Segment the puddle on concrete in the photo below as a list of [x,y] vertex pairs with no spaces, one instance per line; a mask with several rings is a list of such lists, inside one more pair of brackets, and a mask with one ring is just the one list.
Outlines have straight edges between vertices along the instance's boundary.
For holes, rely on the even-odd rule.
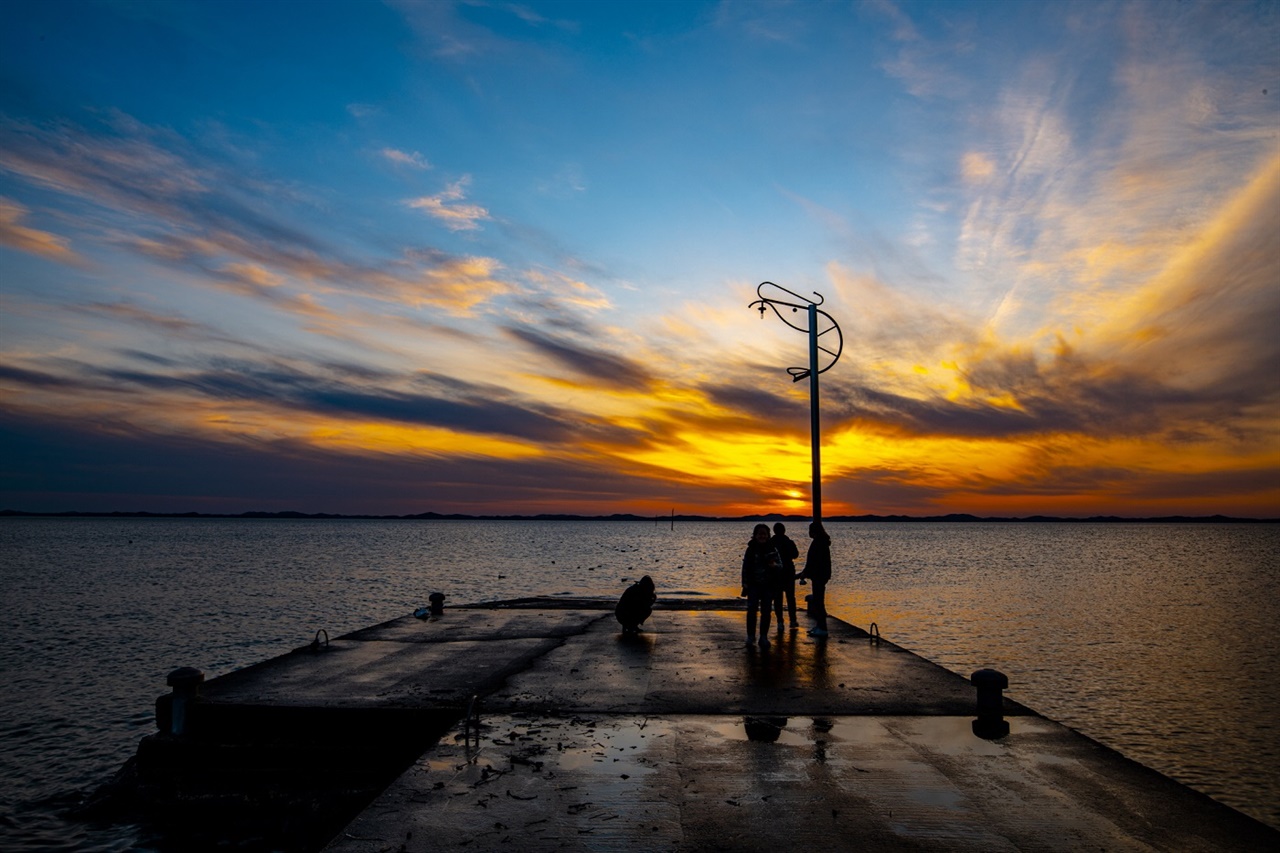
[[[982,739],[973,733],[972,719],[960,717],[914,717],[885,721],[886,728],[898,735],[923,744],[932,751],[948,755],[964,755],[997,756],[1005,754],[1009,747],[1009,736],[995,740]],[[1023,718],[1006,718],[1010,725],[1010,735],[1015,736],[1025,730]]]
[[801,726],[808,727],[811,723],[810,718],[791,718],[776,716],[753,715],[740,718],[715,718],[707,727],[725,739],[733,741],[750,741],[765,744],[807,747],[812,745],[811,737],[797,728]]
[[612,721],[588,731],[590,743],[571,742],[567,744],[560,743],[557,752],[558,766],[566,770],[580,769],[592,764],[611,764],[626,763],[634,774],[645,774],[650,771],[642,762],[647,759],[648,747],[666,734],[657,727],[650,728],[646,720],[628,721]]
[[[482,723],[478,740],[457,734],[452,751],[425,756],[419,766],[448,787],[461,782],[474,787],[499,774],[521,771],[554,778],[562,774],[593,779],[593,784],[634,786],[671,760],[674,740],[691,737],[709,748],[718,743],[765,758],[771,754],[778,760],[768,772],[784,782],[807,766],[823,766],[836,775],[929,779],[928,754],[955,756],[1000,756],[1008,753],[1010,742],[982,740],[973,734],[969,717],[910,718],[741,716],[647,717],[609,716],[560,718],[515,715],[496,717]],[[927,782],[915,786],[908,796],[920,806],[951,810],[962,809],[960,795],[950,786],[937,787]],[[1012,737],[1037,731],[1034,718],[1011,718]],[[901,760],[905,744],[911,759]]]
[[542,718],[527,721],[519,717],[500,717],[487,724],[482,723],[478,741],[474,734],[469,742],[461,732],[455,735],[455,746],[463,750],[465,758],[427,758],[422,764],[429,772],[458,771],[466,764],[497,771],[520,764],[539,773],[544,766],[568,772],[605,764],[615,771],[622,764],[628,776],[642,776],[651,771],[647,766],[649,746],[668,736],[667,730],[648,718]]
[[908,791],[908,795],[914,801],[922,805],[947,809],[954,811],[964,811],[968,808],[963,805],[965,799],[961,793],[952,788],[945,789],[918,787]]
[[[931,751],[951,755],[975,755],[996,756],[1005,754],[1011,742],[1008,737],[993,741],[974,735],[971,719],[962,717],[867,718],[859,717],[788,717],[763,715],[752,715],[743,717],[706,717],[704,726],[724,739],[807,747],[848,742],[870,746],[887,739],[903,738],[922,744]],[[1033,720],[1029,718],[1009,718],[1013,738],[1033,730]]]

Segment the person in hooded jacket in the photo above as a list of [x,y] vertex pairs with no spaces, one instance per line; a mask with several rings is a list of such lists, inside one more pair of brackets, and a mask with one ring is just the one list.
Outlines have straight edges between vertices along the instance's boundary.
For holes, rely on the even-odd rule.
[[649,575],[645,575],[641,579],[624,590],[615,608],[615,615],[622,628],[623,635],[639,633],[641,624],[650,616],[656,599],[655,584]]
[[809,612],[816,624],[808,634],[819,637],[828,636],[827,615],[825,604],[825,588],[831,576],[832,567],[831,552],[831,539],[820,521],[815,521],[809,525],[809,534],[812,540],[806,555],[805,567],[796,577],[802,585],[808,580],[812,582],[812,591],[809,598]]
[[790,630],[794,632],[798,631],[796,599],[796,579],[795,560],[799,558],[799,551],[797,545],[786,533],[785,525],[780,521],[773,525],[773,535],[771,542],[782,559],[783,565],[779,578],[773,603],[773,607],[777,622],[777,631],[784,631],[783,609],[784,599],[789,617]]
[[744,553],[742,564],[742,595],[748,599],[747,622],[747,645],[755,644],[757,637],[757,618],[759,627],[759,644],[762,648],[770,644],[768,636],[773,601],[777,586],[777,577],[782,568],[782,561],[771,541],[770,529],[767,524],[755,524],[752,537]]

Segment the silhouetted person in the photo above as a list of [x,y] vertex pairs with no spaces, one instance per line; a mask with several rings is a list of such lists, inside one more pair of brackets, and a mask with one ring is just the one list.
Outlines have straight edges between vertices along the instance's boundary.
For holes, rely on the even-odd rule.
[[653,605],[656,600],[655,586],[650,576],[646,575],[640,580],[628,587],[623,593],[615,608],[615,615],[622,627],[624,634],[638,633],[640,626],[651,614]]
[[812,580],[812,590],[809,601],[809,611],[816,624],[809,632],[813,636],[824,637],[828,635],[827,616],[825,605],[825,588],[831,576],[832,567],[830,546],[831,539],[820,522],[816,521],[809,525],[809,534],[812,540],[806,555],[805,567],[797,577],[803,585],[806,579]]
[[771,543],[777,551],[782,561],[782,572],[779,577],[778,588],[775,594],[773,605],[777,620],[778,631],[783,631],[783,600],[785,596],[791,631],[798,631],[795,584],[796,578],[795,561],[799,556],[798,546],[786,535],[784,523],[778,522],[773,525],[773,535]]
[[757,635],[757,616],[759,624],[759,644],[763,647],[769,644],[768,636],[773,599],[777,585],[777,576],[782,570],[782,561],[770,540],[770,532],[768,524],[755,524],[752,537],[743,556],[742,569],[742,595],[748,599],[747,624],[747,645],[755,644]]

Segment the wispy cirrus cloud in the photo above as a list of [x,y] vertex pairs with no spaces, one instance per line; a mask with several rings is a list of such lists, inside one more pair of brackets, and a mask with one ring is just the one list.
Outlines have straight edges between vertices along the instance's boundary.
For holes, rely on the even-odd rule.
[[1109,299],[1107,316],[1095,324],[1091,341],[1098,356],[1129,364],[1172,385],[1196,394],[1249,394],[1254,405],[1265,402],[1280,406],[1280,389],[1274,381],[1274,367],[1280,360],[1280,286],[1280,152],[1278,148],[1236,193],[1215,210],[1209,212],[1199,230],[1185,236],[1182,245],[1167,255],[1160,271],[1122,297]]
[[482,206],[466,202],[466,189],[470,182],[470,176],[463,176],[435,195],[410,199],[406,203],[409,207],[420,210],[440,222],[451,231],[469,231],[481,228],[480,222],[491,219],[489,212]]
[[[1211,46],[1194,31],[1194,17],[1209,14],[1206,7],[1189,10],[1190,19],[1171,19],[1143,3],[1127,7],[1113,52],[1099,57],[1107,76],[1066,56],[1036,55],[1021,59],[1019,71],[1002,79],[989,108],[979,107],[968,117],[964,148],[956,154],[963,183],[964,216],[955,256],[956,267],[969,272],[976,291],[996,324],[1025,333],[1038,317],[1052,314],[1087,325],[1107,314],[1106,300],[1144,285],[1221,206],[1247,174],[1274,150],[1274,105],[1257,91],[1245,92],[1233,67],[1217,66],[1207,58]],[[1261,40],[1245,37],[1256,10],[1241,6],[1213,6],[1213,29],[1239,32],[1243,51]]]
[[[324,310],[315,301],[318,295],[352,296],[409,306],[431,305],[459,316],[469,316],[476,307],[519,288],[501,276],[504,267],[497,260],[481,256],[455,256],[437,249],[406,249],[400,257],[373,264],[328,256],[285,243],[255,242],[235,233],[217,232],[199,236],[179,234],[156,234],[143,238],[126,238],[134,250],[157,261],[200,272],[208,285],[267,302],[282,310],[295,309],[298,314],[313,316]],[[241,258],[237,261],[222,261],[225,257]]]
[[772,42],[787,45],[802,46],[811,33],[812,23],[794,14],[787,4],[756,4],[722,3],[715,6],[713,22],[715,26],[737,31],[755,41]]
[[609,296],[598,288],[569,275],[551,270],[534,269],[524,272],[524,278],[535,292],[529,295],[529,301],[534,301],[541,297],[541,304],[545,306],[559,304],[590,312],[595,312],[611,308],[613,303]]
[[104,316],[166,333],[188,338],[210,336],[215,331],[205,324],[193,321],[183,317],[154,311],[126,301],[116,302],[92,302],[76,306],[71,306],[70,310]]
[[[195,273],[198,282],[270,303],[277,309],[312,318],[326,314],[322,298],[361,297],[410,305],[431,305],[465,316],[482,303],[518,289],[514,283],[499,277],[503,265],[491,258],[452,255],[436,249],[407,248],[396,258],[341,257],[326,243],[272,210],[279,199],[264,195],[270,188],[206,157],[173,132],[148,127],[126,116],[115,115],[107,126],[95,130],[68,124],[47,127],[26,123],[3,122],[0,127],[0,166],[28,183],[81,199],[109,212],[109,217],[84,219],[85,237],[106,245],[123,246],[151,260]],[[438,196],[418,204],[453,230],[471,230],[490,217],[483,208],[461,202],[469,179],[463,178]],[[63,239],[21,225],[25,210],[12,202],[0,209],[0,235],[68,262],[78,257]]]
[[956,33],[950,33],[947,38],[925,38],[913,19],[900,5],[892,0],[865,0],[859,7],[864,15],[873,20],[887,24],[890,42],[896,46],[893,54],[882,61],[881,66],[888,75],[899,80],[909,93],[917,98],[948,101],[959,100],[969,93],[972,80],[968,75],[958,75],[953,67],[956,60],[970,51],[971,45],[968,39]]
[[232,166],[209,158],[172,130],[151,128],[127,116],[112,113],[107,122],[91,127],[66,122],[43,125],[26,122],[0,121],[0,168],[33,186],[51,190],[92,205],[77,221],[86,238],[107,244],[117,240],[172,253],[177,244],[189,255],[238,249],[241,254],[275,247],[299,257],[323,252],[323,242],[281,218],[270,207],[290,194]]
[[380,156],[395,166],[421,170],[428,170],[433,168],[431,163],[418,151],[408,152],[393,148],[387,147],[379,151]]
[[891,0],[865,0],[862,4],[863,9],[871,14],[887,20],[891,26],[891,38],[896,42],[903,42],[907,43],[919,41],[921,37],[916,25],[909,16],[902,11],[899,5]]
[[1280,237],[1280,156],[1278,152],[1177,250],[1164,254],[1162,268],[1124,295],[1097,296],[1107,304],[1096,322],[1077,324],[1084,311],[1062,316],[1043,314],[1022,334],[1002,334],[979,314],[892,290],[874,279],[831,266],[840,301],[863,309],[848,314],[846,335],[853,364],[864,365],[851,380],[833,379],[832,403],[840,399],[844,416],[875,419],[886,429],[921,435],[975,437],[1076,435],[1082,437],[1186,437],[1234,434],[1241,448],[1266,449],[1280,411],[1280,389],[1269,379],[1280,356],[1274,329],[1280,325]]
[[145,127],[128,116],[113,114],[96,134],[66,123],[46,125],[10,120],[0,121],[0,167],[33,185],[49,189],[108,208],[165,218],[179,213],[185,219],[208,198],[220,181],[209,165],[201,165],[191,157],[189,145],[172,132]]
[[550,18],[524,4],[512,3],[484,4],[488,13],[501,22],[502,26],[487,26],[475,20],[475,16],[461,13],[459,9],[466,9],[472,4],[447,2],[417,2],[413,0],[390,0],[390,5],[399,10],[433,58],[449,63],[463,65],[499,58],[526,57],[539,51],[530,41],[509,35],[511,25],[525,32],[550,29],[569,34],[577,34],[581,28],[580,22],[571,18]]
[[538,182],[538,191],[553,198],[566,198],[586,192],[588,184],[583,167],[577,163],[565,163],[553,175]]
[[78,265],[84,262],[83,258],[70,247],[70,242],[67,238],[22,224],[29,212],[27,208],[9,199],[0,197],[0,244],[5,246],[59,262]]

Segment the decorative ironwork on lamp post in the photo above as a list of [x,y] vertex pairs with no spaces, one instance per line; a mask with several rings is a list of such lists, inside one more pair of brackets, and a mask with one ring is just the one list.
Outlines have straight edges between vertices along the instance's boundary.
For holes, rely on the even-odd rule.
[[[812,497],[812,514],[814,523],[822,521],[819,397],[818,376],[831,368],[838,360],[843,350],[843,335],[838,325],[830,315],[818,308],[824,301],[823,297],[814,291],[815,300],[811,300],[772,282],[766,281],[757,286],[758,299],[748,306],[759,309],[762,320],[767,309],[771,309],[785,323],[792,328],[807,334],[809,339],[809,367],[790,367],[786,370],[795,383],[807,377],[810,382],[811,417]],[[789,307],[793,315],[804,309],[807,322],[804,326],[795,322],[780,310],[779,306]],[[766,288],[770,288],[794,300],[766,294]],[[831,358],[825,366],[819,367],[820,352]],[[823,343],[819,339],[834,332],[834,342],[829,338]]]

